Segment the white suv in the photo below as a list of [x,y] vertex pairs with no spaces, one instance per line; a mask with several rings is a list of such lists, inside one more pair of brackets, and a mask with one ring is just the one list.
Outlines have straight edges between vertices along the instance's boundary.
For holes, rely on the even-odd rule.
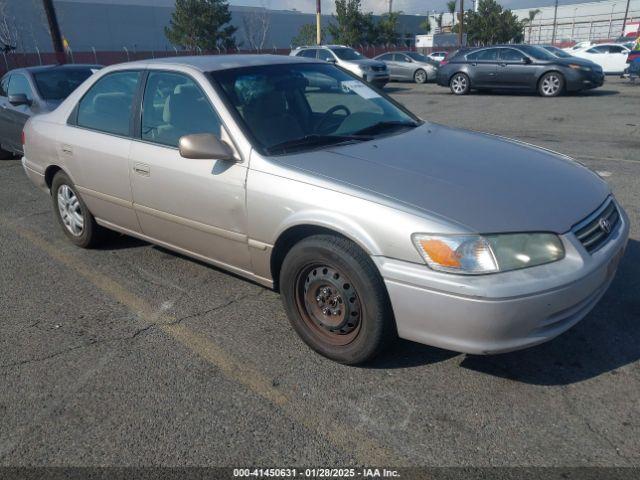
[[308,46],[298,47],[290,52],[290,56],[295,56],[320,59],[337,65],[355,74],[361,78],[379,88],[381,88],[389,82],[390,78],[389,72],[385,63],[380,61],[369,59],[351,47],[339,45],[324,45],[320,46]]

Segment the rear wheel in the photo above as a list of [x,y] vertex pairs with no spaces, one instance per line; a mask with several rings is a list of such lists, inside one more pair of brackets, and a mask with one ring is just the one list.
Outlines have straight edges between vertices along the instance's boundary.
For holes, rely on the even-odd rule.
[[428,78],[427,72],[426,71],[422,69],[418,69],[414,74],[414,79],[415,83],[419,84],[423,84],[427,82]]
[[563,75],[557,72],[549,72],[542,76],[539,82],[538,90],[540,95],[544,97],[554,97],[560,95],[564,89],[565,82]]
[[455,74],[450,81],[450,88],[453,94],[458,95],[465,95],[469,93],[470,89],[470,81],[469,77],[465,74],[460,72]]
[[78,193],[76,187],[65,173],[60,170],[55,176],[52,182],[51,191],[54,210],[56,217],[68,239],[77,246],[84,248],[89,248],[96,245],[100,240],[103,230],[96,222]]
[[358,364],[372,359],[396,337],[395,325],[387,293],[379,273],[369,256],[349,240],[331,235],[316,235],[303,240],[294,246],[287,255],[282,265],[280,286],[284,305],[291,324],[301,338],[315,351],[329,358],[344,364]]

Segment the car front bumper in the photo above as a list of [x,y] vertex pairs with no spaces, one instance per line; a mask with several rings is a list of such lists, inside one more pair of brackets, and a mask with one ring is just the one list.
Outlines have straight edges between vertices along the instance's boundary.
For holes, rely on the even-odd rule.
[[369,83],[379,88],[384,87],[390,80],[390,76],[388,72],[371,72],[363,73],[362,78]]
[[596,88],[603,86],[605,79],[605,74],[600,71],[581,72],[579,71],[572,70],[566,74],[566,80],[567,82],[566,87],[568,91],[577,91]]
[[567,254],[563,260],[549,264],[516,271],[480,276],[451,275],[434,271],[425,266],[383,257],[373,257],[387,286],[395,317],[399,336],[406,339],[459,352],[474,354],[494,354],[526,348],[552,339],[570,328],[587,315],[605,293],[615,274],[619,262],[624,253],[629,235],[629,221],[622,208],[618,207],[621,215],[621,220],[605,245],[590,255],[571,232],[561,236]]

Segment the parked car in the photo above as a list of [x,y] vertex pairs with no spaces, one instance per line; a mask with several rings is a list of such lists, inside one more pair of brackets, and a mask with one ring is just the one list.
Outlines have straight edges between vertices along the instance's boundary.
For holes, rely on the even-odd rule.
[[538,45],[542,48],[543,48],[554,55],[560,58],[574,58],[574,56],[566,51],[562,49],[552,45]]
[[600,67],[580,58],[559,58],[541,47],[526,45],[506,45],[480,48],[464,51],[451,58],[447,64],[439,69],[437,79],[439,85],[449,87],[454,94],[459,95],[467,94],[473,89],[484,90],[503,89],[538,92],[541,96],[550,97],[558,96],[566,91],[579,91],[598,87],[604,84],[604,74]]
[[22,154],[21,134],[25,123],[30,116],[50,111],[54,109],[77,87],[94,72],[102,67],[98,65],[52,65],[23,68],[12,70],[5,74],[0,81],[0,157],[5,159]]
[[437,51],[429,54],[428,57],[429,58],[439,63],[447,57],[448,53],[449,52],[443,51]]
[[324,46],[299,47],[291,51],[290,56],[318,59],[334,64],[351,72],[368,82],[379,88],[383,88],[390,80],[389,72],[384,62],[370,59],[351,47],[339,45],[322,45]]
[[386,63],[389,72],[391,80],[400,80],[411,81],[420,84],[435,80],[437,73],[437,63],[423,55],[417,52],[405,51],[391,52],[380,55],[373,59]]
[[[78,247],[93,247],[106,227],[202,260],[279,291],[292,326],[306,343],[325,356],[347,364],[366,362],[396,337],[463,352],[486,354],[520,349],[549,340],[573,326],[589,312],[608,288],[624,251],[630,222],[603,179],[568,157],[513,140],[424,122],[353,74],[329,64],[298,57],[259,55],[182,57],[128,63],[105,68],[79,87],[53,112],[32,117],[25,126],[23,166],[28,177],[51,196],[55,215],[66,237]],[[341,87],[329,93],[308,85],[308,75],[331,77]]]
[[570,54],[574,51],[575,51],[587,48],[592,46],[596,44],[590,41],[581,41],[583,42],[579,42],[574,45],[570,47],[564,48],[563,50]]
[[627,59],[630,49],[620,44],[611,43],[609,44],[601,44],[575,51],[571,54],[577,57],[589,60],[601,66],[605,74],[621,74],[627,67]]

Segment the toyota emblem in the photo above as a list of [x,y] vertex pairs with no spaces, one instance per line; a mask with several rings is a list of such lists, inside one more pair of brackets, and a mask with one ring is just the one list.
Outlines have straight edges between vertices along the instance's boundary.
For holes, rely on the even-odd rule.
[[601,230],[607,234],[611,233],[611,224],[609,220],[605,218],[601,218],[599,221],[599,225]]

